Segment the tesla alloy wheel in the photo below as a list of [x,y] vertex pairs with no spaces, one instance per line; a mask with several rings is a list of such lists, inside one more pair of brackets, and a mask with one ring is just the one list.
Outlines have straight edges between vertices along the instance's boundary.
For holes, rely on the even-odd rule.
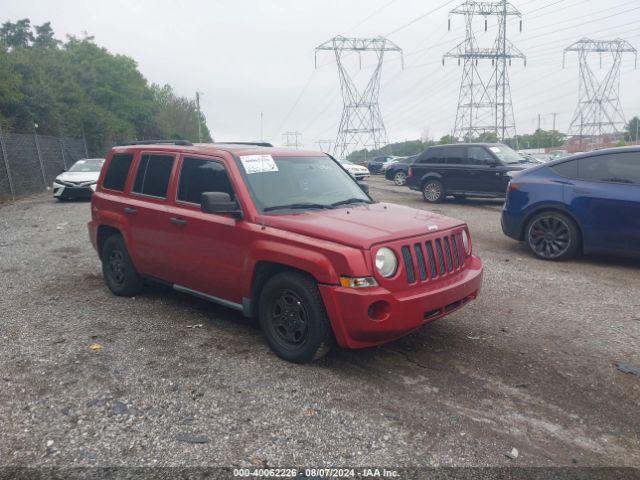
[[567,216],[559,212],[552,211],[540,213],[534,216],[528,224],[526,231],[526,240],[533,253],[540,258],[547,260],[561,260],[570,258],[576,255],[580,239],[579,232],[574,222]]

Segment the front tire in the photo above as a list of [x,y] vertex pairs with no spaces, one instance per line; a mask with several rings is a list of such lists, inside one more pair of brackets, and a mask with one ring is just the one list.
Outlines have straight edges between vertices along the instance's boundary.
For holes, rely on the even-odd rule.
[[578,252],[580,244],[580,233],[574,221],[566,215],[555,211],[548,211],[537,214],[529,221],[525,230],[525,239],[531,251],[539,258],[546,260],[565,260],[575,257]]
[[394,178],[394,184],[398,186],[403,186],[406,184],[407,174],[403,171],[399,171],[395,173]]
[[263,288],[259,300],[259,321],[261,329],[270,347],[280,357],[293,363],[305,363],[321,358],[330,350],[334,342],[333,333],[316,282],[306,275],[295,272],[283,272],[272,277]]
[[137,294],[142,290],[143,284],[142,279],[135,269],[127,250],[123,237],[117,233],[107,238],[103,247],[101,257],[103,274],[106,284],[113,294],[119,296],[133,296]]
[[426,182],[423,186],[422,191],[424,200],[430,203],[442,203],[445,198],[445,190],[444,185],[439,180],[431,179]]

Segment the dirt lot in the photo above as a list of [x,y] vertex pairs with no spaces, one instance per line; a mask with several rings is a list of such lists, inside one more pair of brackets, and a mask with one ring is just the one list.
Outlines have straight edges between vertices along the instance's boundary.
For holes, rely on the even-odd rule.
[[[376,465],[397,466],[448,465],[601,465],[640,466],[640,377],[617,371],[616,362],[640,367],[640,261],[594,257],[563,263],[535,261],[522,246],[502,235],[499,224],[500,202],[467,200],[440,205],[434,210],[467,220],[486,269],[483,293],[476,302],[402,340],[377,348],[355,351],[337,350],[318,363],[302,366],[284,363],[268,350],[255,323],[230,310],[158,286],[131,300],[113,297],[102,282],[99,262],[89,243],[85,225],[90,215],[87,202],[57,203],[46,194],[0,207],[0,465],[240,465],[299,466]],[[428,209],[418,194],[376,178],[371,181],[374,198]],[[515,447],[520,451],[517,460],[504,455]],[[91,343],[102,344],[101,350],[90,350]]]

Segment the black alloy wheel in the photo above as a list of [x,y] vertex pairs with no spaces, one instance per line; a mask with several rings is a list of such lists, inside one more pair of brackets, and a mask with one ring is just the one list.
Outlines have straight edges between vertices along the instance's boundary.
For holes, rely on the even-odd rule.
[[101,255],[103,275],[106,283],[112,293],[118,296],[134,296],[142,290],[143,285],[143,281],[141,277],[137,272],[129,255],[123,237],[119,234],[114,234],[107,238],[102,249]]
[[316,281],[311,277],[300,272],[286,271],[272,276],[263,287],[259,298],[258,315],[261,329],[270,347],[277,355],[286,360],[297,363],[305,363],[319,358],[328,352],[334,343],[333,333]]
[[287,289],[282,289],[272,303],[271,316],[271,324],[276,338],[287,348],[294,347],[301,344],[305,339],[308,333],[308,315],[300,297],[294,292]]
[[547,260],[560,260],[570,258],[576,255],[578,247],[579,233],[573,221],[565,215],[558,212],[544,212],[535,216],[529,223],[526,232],[526,240],[533,253],[540,258]]

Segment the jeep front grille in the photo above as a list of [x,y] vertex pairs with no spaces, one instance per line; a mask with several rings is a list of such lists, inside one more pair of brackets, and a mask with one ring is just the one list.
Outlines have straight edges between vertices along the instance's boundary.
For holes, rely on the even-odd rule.
[[410,245],[401,246],[402,257],[405,269],[407,282],[411,284],[420,281],[425,281],[450,274],[463,268],[465,263],[465,258],[461,230],[448,235],[422,242],[417,242]]

